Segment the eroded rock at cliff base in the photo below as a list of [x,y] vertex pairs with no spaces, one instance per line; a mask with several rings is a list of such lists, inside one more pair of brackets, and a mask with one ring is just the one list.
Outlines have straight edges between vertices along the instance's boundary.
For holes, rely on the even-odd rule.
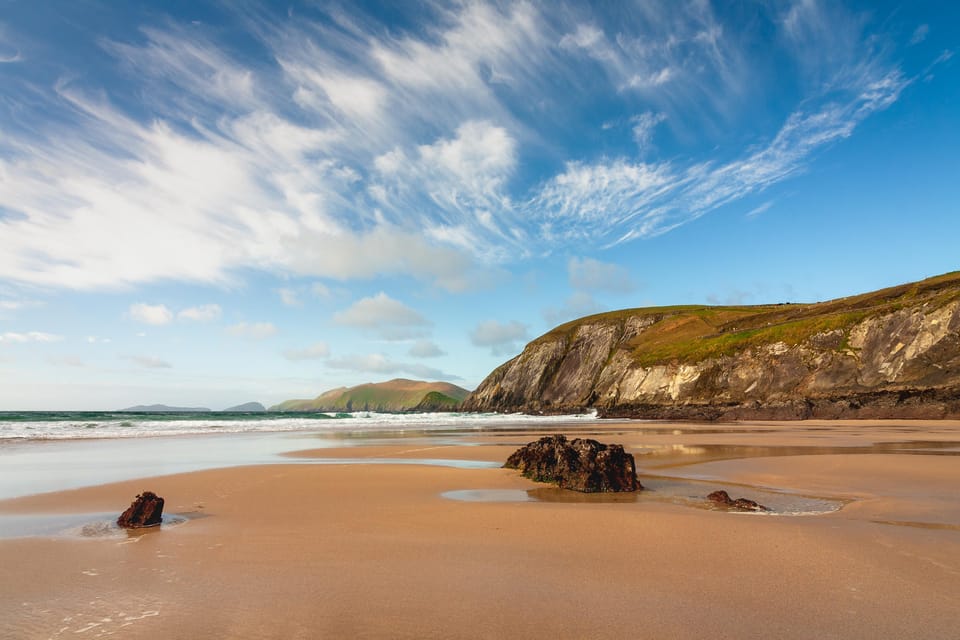
[[145,491],[138,495],[128,508],[120,515],[117,521],[117,525],[123,528],[143,528],[161,525],[164,502],[163,498],[150,491]]
[[507,460],[503,467],[519,470],[524,476],[536,481],[555,483],[561,488],[590,493],[597,492],[628,492],[643,489],[636,476],[635,461],[633,455],[625,452],[622,445],[607,445],[591,439],[574,439],[570,442],[563,434],[544,437],[517,450]]

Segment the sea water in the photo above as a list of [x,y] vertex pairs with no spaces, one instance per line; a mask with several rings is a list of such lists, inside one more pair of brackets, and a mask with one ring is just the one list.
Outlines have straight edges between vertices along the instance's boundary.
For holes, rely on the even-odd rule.
[[[402,441],[423,446],[462,444],[462,435],[509,428],[534,429],[562,425],[595,423],[596,414],[545,417],[520,415],[465,413],[390,414],[367,412],[316,414],[262,413],[214,413],[40,412],[0,412],[0,499],[120,481],[208,469],[271,463],[300,464],[320,464],[326,461],[315,458],[298,459],[281,456],[297,450],[394,443]],[[396,462],[454,466],[486,464],[468,461],[408,458]],[[373,459],[335,460],[339,464],[379,462]]]
[[566,416],[532,416],[520,414],[471,413],[382,413],[362,411],[346,413],[276,413],[182,412],[160,413],[112,412],[0,412],[0,442],[15,440],[62,440],[146,437],[227,433],[323,431],[327,433],[457,429],[461,430],[493,428],[497,426],[515,426],[580,422],[596,420],[596,413]]

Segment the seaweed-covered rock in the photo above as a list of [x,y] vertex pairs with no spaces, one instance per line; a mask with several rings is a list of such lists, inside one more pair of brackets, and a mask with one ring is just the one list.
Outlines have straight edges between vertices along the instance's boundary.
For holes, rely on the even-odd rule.
[[503,467],[517,469],[525,476],[536,481],[556,483],[561,488],[584,492],[622,492],[635,491],[643,488],[637,479],[633,455],[625,452],[622,445],[606,445],[591,439],[574,439],[570,442],[562,434],[544,437],[519,449],[510,456]]
[[140,528],[156,526],[161,524],[164,499],[149,490],[138,495],[128,508],[120,515],[117,521],[117,525],[124,528]]
[[768,508],[753,501],[745,498],[732,499],[726,491],[720,490],[710,493],[706,498],[715,503],[728,509],[740,511],[769,511]]

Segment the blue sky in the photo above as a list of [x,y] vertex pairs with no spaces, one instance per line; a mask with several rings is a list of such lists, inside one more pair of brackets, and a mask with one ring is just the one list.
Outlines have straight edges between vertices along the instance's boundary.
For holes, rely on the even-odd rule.
[[402,377],[448,380],[472,388],[529,340],[564,321],[605,309],[685,303],[742,304],[830,299],[959,269],[960,179],[960,8],[941,2],[644,2],[243,3],[0,2],[0,409],[112,409],[139,403],[224,406],[316,395],[331,387]]

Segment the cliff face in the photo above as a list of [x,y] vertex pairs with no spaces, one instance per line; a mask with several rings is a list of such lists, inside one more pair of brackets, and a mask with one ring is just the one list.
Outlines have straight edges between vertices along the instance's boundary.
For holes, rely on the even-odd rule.
[[681,307],[640,309],[601,314],[563,325],[528,344],[522,353],[494,371],[464,403],[463,410],[541,413],[568,413],[594,408],[603,416],[686,419],[900,418],[960,417],[960,273],[846,299],[808,305],[778,305],[754,307]]

